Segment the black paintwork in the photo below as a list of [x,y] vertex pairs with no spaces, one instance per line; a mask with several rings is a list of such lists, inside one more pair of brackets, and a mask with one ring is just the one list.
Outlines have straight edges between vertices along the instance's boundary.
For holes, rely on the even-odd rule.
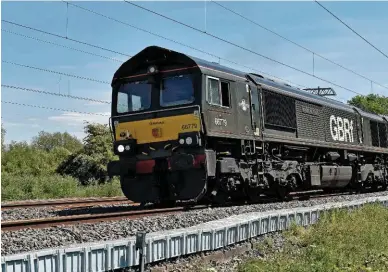
[[[295,87],[288,87],[285,83],[277,82],[263,76],[250,73],[246,73],[217,63],[204,60],[199,58],[156,46],[151,46],[146,48],[127,61],[123,63],[114,75],[114,79],[112,81],[112,86],[114,83],[116,78],[124,77],[138,72],[139,67],[145,68],[149,66],[153,61],[144,62],[144,59],[162,59],[158,56],[166,56],[166,61],[175,61],[188,67],[197,66],[202,70],[214,69],[213,70],[229,74],[232,76],[239,77],[242,79],[246,79],[249,77],[256,84],[264,85],[278,89],[283,92],[287,92],[292,95],[301,97],[305,100],[336,108],[353,112],[355,107],[346,104],[336,100],[312,94]],[[359,109],[362,115],[366,117],[382,120],[382,117],[374,114],[367,113]]]
[[[205,131],[208,136],[216,136],[240,139],[257,139],[258,135],[253,135],[252,118],[263,133],[265,141],[265,135],[276,135],[274,139],[278,138],[297,143],[312,142],[318,145],[345,148],[356,145],[371,146],[371,131],[368,125],[370,120],[378,121],[383,123],[387,121],[380,116],[365,112],[357,108],[335,100],[309,93],[284,83],[275,81],[260,75],[242,72],[222,65],[156,46],[149,46],[121,65],[115,74],[111,84],[113,88],[117,82],[122,81],[125,77],[144,74],[149,64],[156,64],[172,70],[187,67],[189,73],[199,73],[203,75],[195,82],[196,101],[192,104],[201,106],[202,115]],[[299,123],[295,131],[274,127],[264,126],[261,112],[263,108],[260,104],[263,89],[296,99],[296,105],[300,103],[318,107],[321,115],[314,120],[310,119],[309,124],[300,125],[306,117],[302,116],[300,108],[296,110],[295,117]],[[209,104],[206,100],[206,76],[214,76],[230,83],[231,106],[227,108]],[[329,123],[328,119],[333,112],[355,121],[353,134],[355,141],[351,145],[332,141],[328,127]],[[239,104],[243,99],[251,104],[255,103],[256,111],[251,115],[250,111],[242,111]],[[216,125],[215,118],[220,118],[226,120],[227,126]],[[322,126],[320,133],[309,133],[315,126]],[[387,153],[381,148],[369,148],[370,151],[382,152]],[[246,85],[250,86],[251,93],[246,92]],[[359,143],[359,137],[364,139],[363,144]],[[142,115],[142,119],[146,119],[147,115]],[[361,125],[361,117],[363,121],[364,125]]]

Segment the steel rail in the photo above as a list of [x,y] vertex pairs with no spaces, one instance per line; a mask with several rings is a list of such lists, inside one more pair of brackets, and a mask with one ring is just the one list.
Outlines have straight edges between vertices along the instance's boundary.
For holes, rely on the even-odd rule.
[[125,197],[94,197],[92,198],[75,198],[57,199],[49,200],[17,201],[9,202],[1,204],[1,210],[7,210],[19,208],[29,208],[49,206],[72,206],[94,205],[94,204],[98,205],[107,203],[108,204],[123,202],[134,204],[133,202],[129,200]]
[[[272,198],[264,197],[262,201],[249,203],[237,203],[233,202],[215,205],[204,204],[173,207],[169,208],[154,208],[142,209],[136,202],[132,205],[137,206],[141,209],[121,212],[112,212],[93,214],[87,214],[67,216],[63,216],[44,218],[28,219],[8,221],[3,221],[1,224],[1,231],[11,231],[29,228],[40,228],[53,227],[61,225],[72,225],[82,223],[92,223],[108,221],[114,221],[126,219],[135,219],[147,216],[164,215],[178,213],[190,210],[202,209],[212,207],[212,208],[255,204],[259,204],[281,202],[280,200]],[[312,190],[308,194],[295,192],[291,194],[292,200],[307,200],[303,197],[312,198],[322,198],[332,196],[348,195],[346,192],[336,193],[323,193],[318,190]],[[91,198],[90,202],[93,203]]]
[[[171,208],[141,210],[121,212],[90,214],[69,216],[55,217],[33,219],[23,220],[18,220],[1,222],[1,231],[12,231],[19,230],[27,228],[43,228],[56,226],[63,225],[71,225],[81,223],[92,223],[110,221],[126,219],[134,219],[143,217],[148,216],[163,215],[168,214],[179,213],[184,211],[188,209],[187,207],[175,207]],[[202,205],[200,206],[189,207],[192,209],[203,209],[208,206]]]

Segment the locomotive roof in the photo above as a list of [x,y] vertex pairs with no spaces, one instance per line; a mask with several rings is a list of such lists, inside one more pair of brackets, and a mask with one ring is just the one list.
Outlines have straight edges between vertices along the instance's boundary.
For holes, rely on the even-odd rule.
[[[310,93],[282,82],[273,80],[264,76],[251,73],[245,73],[241,71],[228,67],[222,65],[218,63],[214,62],[207,61],[199,58],[186,55],[192,59],[196,62],[198,66],[202,67],[206,67],[215,70],[223,72],[248,79],[252,79],[254,84],[266,85],[275,88],[279,89],[284,92],[288,92],[295,95],[311,101],[312,100],[320,103],[328,105],[332,107],[335,106],[342,109],[353,113],[355,108],[363,116],[374,120],[383,121],[383,117],[372,113],[367,112],[357,107],[344,103],[340,101]],[[384,117],[388,120],[388,116]]]
[[112,82],[112,86],[116,79],[120,78],[129,74],[132,72],[143,63],[146,62],[152,63],[151,59],[172,59],[188,66],[196,66],[201,70],[206,69],[215,70],[248,80],[257,85],[266,86],[277,89],[281,92],[285,92],[292,96],[298,97],[309,101],[334,107],[350,112],[354,112],[355,107],[363,116],[379,120],[384,120],[381,116],[365,112],[358,108],[333,99],[313,94],[279,81],[276,81],[266,77],[252,73],[248,73],[225,66],[215,62],[212,62],[175,51],[157,46],[150,46],[145,48],[134,56],[132,57],[121,65],[114,75]]
[[230,74],[247,79],[252,79],[254,84],[258,85],[266,85],[275,88],[280,89],[281,91],[290,93],[296,96],[302,97],[309,100],[315,100],[316,103],[320,103],[333,106],[334,105],[348,111],[354,112],[353,107],[342,102],[332,99],[313,94],[295,87],[293,87],[285,83],[278,81],[273,80],[264,76],[251,73],[247,73],[228,67],[222,65],[218,63],[207,61],[199,58],[186,55],[192,59],[196,62],[198,66],[206,67],[212,69]]
[[363,110],[356,107],[355,107],[360,113],[361,115],[370,119],[372,119],[376,121],[383,122],[384,122],[384,118],[383,117],[385,116],[381,115],[378,115],[373,113],[367,112]]

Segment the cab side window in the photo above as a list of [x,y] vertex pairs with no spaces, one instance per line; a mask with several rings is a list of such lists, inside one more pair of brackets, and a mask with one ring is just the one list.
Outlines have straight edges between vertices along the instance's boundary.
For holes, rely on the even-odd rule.
[[230,86],[229,82],[223,81],[217,78],[211,77],[207,77],[207,100],[210,104],[225,107],[230,107]]

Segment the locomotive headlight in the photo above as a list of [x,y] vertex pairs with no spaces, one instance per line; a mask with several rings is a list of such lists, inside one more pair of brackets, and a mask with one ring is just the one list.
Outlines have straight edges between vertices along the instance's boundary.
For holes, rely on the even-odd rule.
[[187,146],[194,147],[200,145],[200,139],[197,132],[187,132],[185,133],[180,133],[178,143],[179,141],[179,145],[183,146]]
[[149,66],[147,70],[149,74],[152,74],[157,72],[157,67],[153,65]]
[[192,141],[193,141],[191,137],[187,137],[186,140],[186,144],[190,145],[191,143],[192,145]]
[[119,156],[123,156],[123,155],[127,156],[131,156],[135,155],[137,147],[136,149],[137,142],[136,139],[128,139],[126,140],[121,140],[117,142],[114,143],[114,154]]
[[120,153],[124,151],[124,149],[125,149],[123,145],[118,145],[117,150],[119,151],[117,152],[121,152]]

